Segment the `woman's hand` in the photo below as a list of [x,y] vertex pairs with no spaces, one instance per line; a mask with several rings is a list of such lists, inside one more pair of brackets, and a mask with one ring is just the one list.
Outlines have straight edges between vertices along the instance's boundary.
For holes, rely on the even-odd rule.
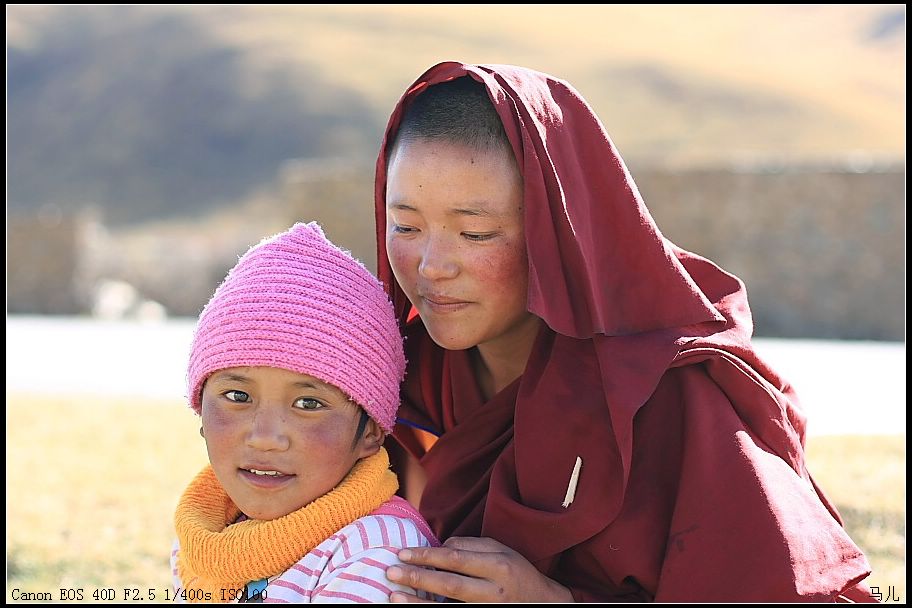
[[[399,559],[408,565],[388,567],[387,576],[391,581],[449,598],[466,602],[573,602],[570,590],[540,573],[534,566],[517,552],[491,538],[451,537],[439,548],[424,547],[404,549],[399,552]],[[394,591],[390,598],[390,602],[423,602],[414,595]]]

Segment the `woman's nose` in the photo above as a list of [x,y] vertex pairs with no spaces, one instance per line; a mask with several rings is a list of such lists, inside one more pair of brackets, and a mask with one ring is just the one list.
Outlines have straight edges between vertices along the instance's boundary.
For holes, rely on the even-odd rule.
[[445,242],[440,238],[427,238],[419,266],[419,272],[422,277],[431,281],[453,278],[459,273],[459,267],[453,246]]
[[288,429],[288,421],[286,415],[277,408],[259,406],[254,414],[246,440],[248,446],[261,451],[279,451],[288,449],[290,443]]

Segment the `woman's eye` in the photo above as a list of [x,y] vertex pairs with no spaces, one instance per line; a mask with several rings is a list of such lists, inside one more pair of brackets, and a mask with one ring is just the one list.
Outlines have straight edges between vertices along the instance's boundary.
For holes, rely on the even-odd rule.
[[300,398],[295,401],[294,406],[295,407],[305,410],[316,410],[321,409],[325,406],[321,402],[315,399],[309,398]]
[[245,392],[237,390],[229,390],[224,393],[224,395],[228,400],[241,403],[247,402],[250,400],[250,396]]
[[463,236],[467,239],[471,241],[485,241],[490,239],[494,237],[498,233],[485,233],[481,234],[471,233],[463,233]]

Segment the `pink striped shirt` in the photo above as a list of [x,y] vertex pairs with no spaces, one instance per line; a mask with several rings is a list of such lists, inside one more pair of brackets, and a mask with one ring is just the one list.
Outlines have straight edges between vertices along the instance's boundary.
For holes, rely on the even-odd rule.
[[[402,499],[396,496],[369,515],[359,519],[338,531],[316,547],[285,572],[270,578],[264,592],[264,603],[353,603],[388,602],[391,591],[402,591],[415,594],[415,589],[387,580],[385,572],[389,566],[400,563],[396,553],[404,547],[439,546],[427,524],[412,506]],[[178,576],[176,563],[179,555],[179,543],[175,541],[171,556],[171,567],[176,601],[181,602],[180,592],[182,584]],[[418,596],[427,599],[439,599],[419,591]]]

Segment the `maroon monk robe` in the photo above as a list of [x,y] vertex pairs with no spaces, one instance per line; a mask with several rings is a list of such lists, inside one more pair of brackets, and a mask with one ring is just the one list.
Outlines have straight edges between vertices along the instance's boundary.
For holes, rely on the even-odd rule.
[[[453,535],[489,536],[520,552],[542,572],[570,588],[577,600],[762,601],[873,599],[861,581],[871,572],[864,555],[845,533],[835,509],[815,485],[806,468],[803,449],[805,421],[793,389],[755,354],[749,342],[753,329],[744,284],[709,261],[678,248],[660,234],[624,164],[597,117],[570,84],[544,74],[511,66],[473,66],[447,61],[430,69],[409,88],[392,114],[378,161],[375,195],[379,275],[389,289],[401,322],[406,325],[412,307],[391,272],[385,245],[386,152],[407,104],[430,85],[466,75],[484,83],[504,126],[524,181],[525,236],[529,262],[528,310],[545,320],[522,376],[485,403],[475,382],[467,351],[445,351],[431,341],[417,317],[408,322],[406,348],[409,365],[395,438],[420,460],[429,477],[419,508],[442,541]],[[583,461],[573,502],[563,506],[576,459]],[[419,428],[440,437],[429,449]]]

